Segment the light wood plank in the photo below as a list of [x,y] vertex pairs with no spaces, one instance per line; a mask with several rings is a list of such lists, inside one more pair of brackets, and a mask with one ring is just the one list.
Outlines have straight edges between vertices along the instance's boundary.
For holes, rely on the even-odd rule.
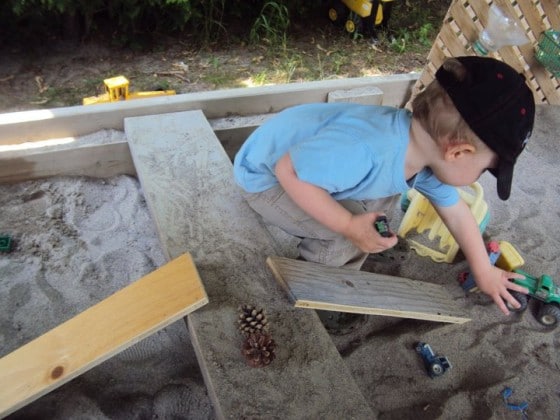
[[116,143],[85,146],[61,150],[43,151],[34,151],[0,152],[0,183],[12,183],[54,176],[75,176],[108,177],[122,174],[135,175],[135,170],[126,141]]
[[297,307],[407,318],[453,323],[463,323],[470,320],[454,302],[450,294],[441,286],[429,283],[398,277],[326,266],[320,264],[279,257],[268,257],[267,262],[275,277],[287,292]]
[[[233,178],[232,164],[201,110],[125,119],[125,128],[132,155],[147,202],[158,230],[164,252],[171,258],[181,252],[192,252],[211,302],[202,309],[189,315],[187,322],[191,338],[217,418],[237,419],[244,418],[345,418],[368,419],[375,417],[331,339],[314,311],[302,311],[292,306],[266,267],[266,256],[281,252],[266,229],[245,201]],[[276,359],[266,369],[249,368],[240,352],[242,338],[235,326],[239,304],[256,304],[267,311],[271,333],[278,346]]]
[[9,414],[60,386],[148,336],[206,304],[208,300],[197,271],[190,255],[185,254],[128,286],[41,336],[0,359],[0,418]]

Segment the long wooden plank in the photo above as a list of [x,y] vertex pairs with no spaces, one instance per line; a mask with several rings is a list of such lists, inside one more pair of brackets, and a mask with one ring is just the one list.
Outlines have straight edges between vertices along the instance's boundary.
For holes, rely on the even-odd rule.
[[60,386],[148,336],[206,304],[208,300],[195,266],[190,256],[186,253],[128,286],[41,336],[0,359],[0,419]]
[[108,177],[122,174],[137,175],[129,151],[127,141],[107,144],[93,145],[71,148],[66,148],[62,150],[36,151],[31,152],[23,150],[15,152],[0,152],[0,184],[17,182],[54,176],[75,176]]
[[[125,128],[132,155],[147,202],[155,221],[164,251],[170,258],[186,250],[192,253],[209,296],[210,303],[202,309],[189,315],[187,322],[193,344],[217,418],[237,419],[244,418],[343,418],[370,419],[375,417],[316,313],[294,309],[266,267],[266,255],[279,255],[279,249],[243,198],[234,181],[231,162],[201,110],[125,119]],[[276,359],[267,368],[257,369],[249,367],[240,352],[242,339],[235,325],[239,305],[245,303],[258,305],[267,311],[271,333],[278,346]]]
[[470,320],[459,307],[453,303],[453,299],[447,291],[439,285],[398,277],[326,266],[319,264],[280,257],[268,257],[267,263],[277,279],[290,296],[296,307],[408,318],[453,323],[463,323]]
[[409,99],[411,89],[419,75],[414,73],[383,76],[337,79],[269,86],[220,90],[204,92],[197,92],[89,106],[78,106],[0,114],[0,144],[9,144],[63,137],[80,136],[104,129],[123,130],[123,119],[131,117],[201,109],[208,118],[221,118],[231,115],[252,115],[262,113],[272,113],[294,105],[312,102],[325,102],[329,91],[367,86],[378,86],[384,93],[384,105],[401,106]]

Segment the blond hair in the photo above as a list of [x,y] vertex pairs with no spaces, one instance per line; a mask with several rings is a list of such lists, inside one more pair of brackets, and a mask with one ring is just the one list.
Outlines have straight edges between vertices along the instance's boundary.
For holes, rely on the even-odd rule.
[[[449,96],[437,80],[434,80],[420,93],[414,98],[412,103],[413,117],[420,123],[423,128],[438,144],[445,140],[450,143],[467,142],[474,145],[481,142],[477,135],[473,132],[461,116]],[[461,63],[455,59],[448,59],[443,63],[443,67],[447,70],[454,73],[456,78],[460,79],[464,77],[465,71]]]

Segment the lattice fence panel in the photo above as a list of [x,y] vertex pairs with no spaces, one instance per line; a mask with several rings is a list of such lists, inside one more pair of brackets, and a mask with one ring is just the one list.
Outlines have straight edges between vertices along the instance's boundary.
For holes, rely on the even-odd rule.
[[505,47],[489,56],[502,60],[524,74],[534,94],[536,103],[560,104],[560,85],[559,80],[543,67],[535,58],[535,50],[540,34],[547,29],[560,30],[560,6],[558,0],[453,0],[447,13],[440,31],[433,45],[428,57],[428,63],[413,89],[413,96],[420,91],[433,80],[435,72],[447,57],[467,55],[475,55],[471,46],[487,23],[489,7],[494,3],[518,19],[530,40],[527,44],[521,46]]

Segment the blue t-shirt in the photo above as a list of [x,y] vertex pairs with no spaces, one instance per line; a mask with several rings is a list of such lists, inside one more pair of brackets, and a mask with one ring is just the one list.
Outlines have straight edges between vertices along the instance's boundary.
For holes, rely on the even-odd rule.
[[411,113],[406,110],[392,107],[339,103],[321,103],[300,105],[284,110],[256,129],[241,147],[234,160],[234,175],[237,183],[248,192],[256,193],[266,190],[278,184],[274,171],[276,162],[288,152],[296,173],[299,179],[325,189],[337,200],[349,199],[362,200],[382,198],[405,192],[412,186],[429,198],[435,205],[448,206],[458,203],[459,195],[456,189],[439,181],[429,168],[422,169],[409,183],[405,179],[405,156],[408,143],[411,120]]

